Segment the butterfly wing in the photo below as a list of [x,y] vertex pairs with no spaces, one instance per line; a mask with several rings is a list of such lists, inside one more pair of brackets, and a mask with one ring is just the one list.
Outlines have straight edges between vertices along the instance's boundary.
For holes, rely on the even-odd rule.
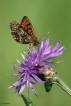
[[11,33],[15,41],[22,44],[29,44],[29,43],[31,39],[31,37],[26,33],[22,27],[20,27],[20,24],[15,21],[11,21],[13,22],[10,22]]
[[10,25],[11,33],[16,42],[19,42],[19,35],[16,33],[18,33],[18,29],[20,25],[20,24],[15,21],[11,21],[13,22],[10,22]]
[[27,34],[32,38],[33,42],[37,41],[37,37],[34,30],[32,25],[30,21],[27,16],[24,16],[21,22],[21,25],[24,29]]

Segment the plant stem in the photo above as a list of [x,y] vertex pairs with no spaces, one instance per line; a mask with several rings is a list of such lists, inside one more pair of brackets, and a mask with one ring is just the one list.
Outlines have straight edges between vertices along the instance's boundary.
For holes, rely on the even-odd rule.
[[61,80],[58,76],[54,76],[52,79],[53,81],[51,82],[55,83],[65,91],[65,92],[71,96],[71,89]]

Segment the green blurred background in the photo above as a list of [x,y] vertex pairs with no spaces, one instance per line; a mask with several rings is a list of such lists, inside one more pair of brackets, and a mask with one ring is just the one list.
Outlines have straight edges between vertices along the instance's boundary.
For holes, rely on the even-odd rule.
[[[25,106],[22,99],[16,94],[11,94],[9,93],[15,90],[13,89],[7,90],[8,86],[15,82],[19,77],[11,77],[6,75],[14,72],[12,63],[16,63],[17,65],[16,59],[17,59],[21,60],[22,58],[20,54],[20,53],[24,51],[28,45],[24,45],[16,43],[13,39],[11,33],[11,31],[9,27],[9,23],[13,20],[14,20],[20,23],[24,15],[28,16],[31,22],[32,23],[39,40],[49,31],[50,32],[49,34],[45,36],[45,39],[49,38],[52,40],[51,44],[55,45],[55,43],[59,40],[61,40],[61,46],[65,46],[66,48],[66,49],[63,55],[59,57],[55,58],[55,61],[64,60],[64,62],[59,64],[55,65],[55,69],[56,69],[59,76],[71,89],[71,49],[71,0],[19,0],[0,0],[0,101],[0,105],[2,105],[1,103],[11,103],[7,105],[10,106]],[[38,84],[40,85],[34,86],[39,96],[39,98],[38,98],[30,91],[30,98],[36,105],[37,106],[71,106],[71,97],[68,95],[61,89],[56,85],[53,85],[52,90],[48,93],[46,93],[46,92],[43,85],[42,84]],[[23,93],[23,94],[28,95],[27,90],[26,88]]]

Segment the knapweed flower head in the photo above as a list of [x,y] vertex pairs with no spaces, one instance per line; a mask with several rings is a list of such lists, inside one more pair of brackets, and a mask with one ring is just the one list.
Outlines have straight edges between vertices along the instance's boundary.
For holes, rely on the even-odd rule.
[[[12,76],[19,75],[21,76],[15,83],[10,86],[9,87],[8,89],[15,87],[16,87],[16,91],[18,92],[19,96],[25,88],[26,84],[28,88],[28,94],[29,92],[30,87],[32,91],[36,96],[37,94],[33,86],[35,84],[41,83],[45,83],[46,81],[44,77],[42,80],[40,76],[44,76],[44,73],[47,73],[43,71],[47,70],[46,69],[47,67],[47,69],[52,69],[53,67],[53,61],[52,63],[51,59],[56,57],[62,55],[63,51],[64,53],[65,47],[63,46],[64,47],[60,47],[61,42],[59,41],[57,42],[55,46],[49,46],[50,40],[51,39],[47,39],[45,42],[44,40],[44,38],[41,42],[41,43],[37,50],[35,49],[28,49],[28,53],[26,55],[22,54],[23,60],[24,61],[17,61],[21,64],[18,66],[14,65],[14,69],[16,73],[17,74],[11,74]],[[32,77],[34,80],[35,81],[31,81],[30,77]],[[44,67],[46,68],[44,69],[43,67]],[[17,70],[19,69],[20,71]],[[48,70],[49,71],[51,70]]]

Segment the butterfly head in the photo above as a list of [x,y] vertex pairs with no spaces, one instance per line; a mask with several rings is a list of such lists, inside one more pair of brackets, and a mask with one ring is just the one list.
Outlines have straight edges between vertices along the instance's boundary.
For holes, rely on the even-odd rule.
[[38,46],[40,43],[41,42],[38,41],[34,42],[34,46]]

